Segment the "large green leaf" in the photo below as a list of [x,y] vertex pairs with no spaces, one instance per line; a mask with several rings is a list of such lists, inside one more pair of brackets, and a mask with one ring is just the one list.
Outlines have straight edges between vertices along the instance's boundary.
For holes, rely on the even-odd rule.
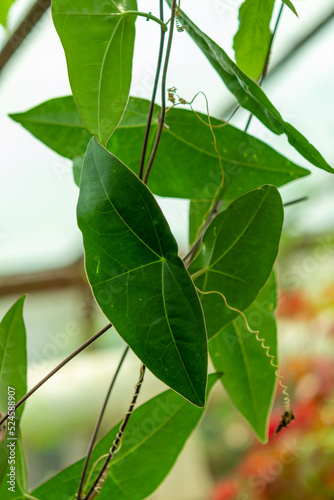
[[[270,360],[260,343],[256,338],[256,334],[249,331],[243,317],[239,316],[209,343],[210,355],[216,369],[225,372],[222,382],[236,407],[247,420],[260,440],[265,442],[267,438],[267,424],[276,384],[275,369],[271,364]],[[244,312],[251,330],[259,331],[259,337],[265,339],[265,345],[270,347],[270,354],[276,357],[277,349],[277,340],[276,323],[274,313],[277,303],[277,294],[274,272],[259,294],[256,301]]]
[[79,226],[83,234],[88,278],[99,306],[113,324],[118,332],[138,356],[157,377],[195,404],[204,406],[207,374],[207,343],[205,326],[200,302],[191,279],[177,253],[177,244],[157,203],[148,188],[122,163],[92,139],[87,150],[82,173],[77,213]]
[[[101,500],[112,498],[119,500],[143,500],[153,493],[169,472],[188,438],[197,425],[203,414],[204,409],[193,406],[171,390],[167,390],[144,404],[134,411],[124,434],[120,451],[113,457],[110,470],[99,497]],[[72,500],[77,489],[84,460],[80,460],[51,479],[33,491],[32,495],[44,500]],[[107,453],[120,427],[120,422],[96,445],[91,461],[92,465],[101,456]],[[208,393],[219,377],[216,373],[209,376],[208,385]]]
[[[213,200],[221,185],[222,174],[210,129],[201,122],[193,112],[177,108],[169,111],[166,118],[169,129],[164,131],[156,159],[155,167],[150,174],[149,187],[154,193],[163,196],[178,197],[196,200]],[[224,169],[224,199],[233,199],[265,183],[280,186],[310,173],[293,163],[262,142],[232,126],[228,125],[214,130]],[[81,155],[85,150],[89,135],[82,122],[72,97],[63,97],[47,102],[25,113],[9,115],[15,120],[22,124],[39,139],[59,153],[72,159]],[[108,142],[107,148],[134,171],[138,173],[147,118],[150,102],[142,99],[131,98],[121,123]],[[152,144],[158,125],[158,109],[156,105],[149,144]],[[78,167],[81,161],[76,161],[76,179],[80,178]],[[221,121],[212,119],[213,125],[223,125]],[[200,115],[203,120],[207,121],[207,116]]]
[[[205,55],[221,77],[227,87],[236,97],[240,105],[252,113],[267,127],[274,133],[279,135],[285,133],[291,145],[303,156],[314,165],[329,172],[333,173],[334,171],[314,146],[310,144],[304,136],[290,124],[284,121],[281,115],[266,96],[262,89],[250,78],[242,72],[240,68],[230,59],[224,50],[220,47],[208,36],[204,33],[181,11],[179,15],[180,22],[187,27],[187,32],[192,38]],[[167,4],[171,4],[171,0],[167,0]]]
[[6,26],[7,21],[7,17],[9,10],[11,6],[14,2],[16,0],[1,0],[0,9],[0,24],[3,24],[1,25]]
[[12,119],[25,127],[31,133],[45,144],[62,156],[72,159],[85,153],[88,143],[92,136],[85,127],[80,116],[77,106],[72,96],[66,96],[47,101],[25,112],[12,114],[9,115]]
[[[241,311],[250,306],[270,276],[278,251],[283,222],[283,208],[280,196],[276,188],[272,186],[263,186],[234,201],[211,222],[202,239],[202,243],[197,256],[189,268],[198,289],[204,292],[218,292],[224,296],[229,306]],[[231,321],[237,316],[238,312],[227,307],[223,298],[217,293],[201,294],[201,299],[206,321],[209,339],[216,335]]]
[[69,79],[73,94],[80,111],[81,116],[89,131],[97,137],[100,143],[105,145],[108,139],[117,126],[123,114],[127,104],[131,80],[133,55],[135,35],[135,16],[127,14],[127,11],[133,11],[137,9],[137,0],[114,0],[110,2],[97,2],[93,0],[53,0],[52,5],[53,20],[64,49],[67,61]]
[[234,42],[233,46],[238,67],[249,76],[257,80],[263,71],[270,42],[271,36],[271,32],[269,27],[274,4],[274,0],[245,0],[239,10],[239,28],[234,38]]
[[[25,296],[20,299],[11,307],[2,320],[0,324],[0,411],[5,414],[8,409],[8,402],[12,402],[16,403],[27,391],[26,375],[27,369],[26,334],[23,318],[23,307],[26,296]],[[9,445],[16,448],[19,429],[19,425],[23,410],[23,405],[7,420],[7,430],[5,438],[0,444],[0,484],[6,474],[6,470],[8,469]]]

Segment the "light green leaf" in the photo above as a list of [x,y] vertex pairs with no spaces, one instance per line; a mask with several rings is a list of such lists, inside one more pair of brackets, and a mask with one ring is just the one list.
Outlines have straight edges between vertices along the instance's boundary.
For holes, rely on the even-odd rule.
[[77,106],[72,96],[66,96],[47,101],[25,112],[21,113],[9,114],[10,118],[19,123],[45,144],[62,156],[72,159],[85,153],[88,143],[92,136],[85,127],[80,116]]
[[298,17],[298,14],[294,6],[290,0],[282,0],[284,4],[288,6],[294,14]]
[[210,212],[212,205],[212,201],[191,201],[189,211],[189,242],[191,247],[199,237],[201,229],[204,227],[206,219]]
[[[198,408],[192,405],[171,390],[167,390],[136,409],[131,417],[123,437],[121,449],[115,455],[112,461],[108,476],[101,491],[99,499],[136,500],[143,500],[152,494],[170,471],[188,438],[199,422],[204,412],[204,408]],[[76,491],[84,462],[80,460],[45,483],[31,493],[39,498],[51,500],[73,500]],[[101,456],[107,453],[120,427],[119,422],[96,446],[91,459],[91,465]],[[208,381],[208,393],[218,378],[218,374],[211,374]],[[154,449],[158,453],[151,453]]]
[[11,486],[7,483],[7,479],[3,481],[0,486],[0,496],[1,500],[24,500],[31,497],[28,496],[28,476],[26,460],[25,453],[22,441],[21,431],[18,432],[18,438],[16,442],[15,455],[15,492],[8,489]]
[[[229,90],[235,95],[240,105],[252,113],[268,128],[274,133],[279,135],[285,133],[291,145],[305,158],[314,165],[333,174],[333,169],[326,161],[313,145],[311,145],[305,137],[289,123],[285,122],[280,114],[267,97],[259,85],[242,72],[228,56],[225,51],[204,33],[181,11],[179,15],[180,22],[187,27],[187,32],[193,39],[216,70]],[[167,0],[167,4],[171,5],[171,0]]]
[[[23,307],[26,295],[16,302],[9,310],[0,323],[0,411],[5,415],[8,410],[8,403],[12,402],[16,403],[27,391],[26,375],[27,369],[26,334],[23,318]],[[23,410],[23,404],[7,421],[7,431],[4,439],[0,444],[0,483],[4,478],[8,470],[9,445],[16,448],[19,429],[19,425]]]
[[[254,430],[258,438],[264,443],[267,439],[267,424],[276,385],[275,369],[261,344],[256,338],[256,334],[248,331],[244,318],[239,316],[209,343],[210,356],[216,369],[225,372],[222,382],[231,399],[236,407],[246,419]],[[265,338],[265,345],[270,347],[270,355],[277,356],[277,337],[276,324],[274,312],[277,304],[277,293],[274,272],[259,294],[256,301],[244,312],[251,330],[259,331],[259,338]]]
[[0,9],[0,24],[1,24],[6,27],[7,22],[7,18],[9,10],[11,6],[14,2],[16,0],[1,0]]
[[133,55],[135,35],[135,16],[126,14],[130,10],[137,10],[137,0],[114,0],[110,2],[98,2],[91,0],[53,0],[52,6],[53,20],[64,49],[66,57],[70,84],[83,121],[91,133],[95,135],[101,144],[105,145],[107,141],[117,126],[125,110],[128,99],[131,80]]
[[80,183],[82,168],[84,160],[84,156],[78,156],[73,159],[73,175],[74,181],[77,186],[80,186]]
[[197,287],[203,292],[218,292],[218,293],[200,294],[205,317],[209,339],[215,336],[231,321],[238,316],[238,312],[226,306],[224,299],[219,293],[224,296],[229,306],[241,312],[250,306],[270,276],[278,251],[283,222],[283,208],[280,196],[276,188],[272,186],[263,186],[258,189],[250,192],[233,202],[211,222],[202,239],[202,244],[195,259],[189,269]]
[[234,38],[234,42],[233,46],[238,67],[245,73],[252,78],[256,80],[261,76],[264,67],[271,37],[271,32],[269,27],[274,4],[274,0],[245,0],[239,10],[239,28]]
[[148,188],[122,163],[92,139],[88,147],[82,172],[77,213],[79,226],[83,234],[88,278],[98,304],[118,332],[147,367],[161,380],[195,404],[204,406],[207,375],[207,338],[201,305],[191,279],[177,253],[177,244],[157,203]]
[[[156,168],[152,169],[149,182],[150,189],[156,194],[163,196],[178,197],[199,201],[212,200],[221,188],[222,174],[210,129],[201,122],[193,112],[181,109],[171,109],[167,115],[168,130],[164,130],[156,159]],[[280,186],[310,173],[293,163],[262,142],[230,125],[214,129],[224,169],[224,198],[231,200],[265,183]],[[51,100],[26,113],[9,115],[31,131],[36,137],[59,153],[71,158],[82,155],[86,148],[88,134],[79,116],[76,105],[70,96]],[[120,124],[108,143],[107,148],[134,171],[138,173],[150,102],[142,99],[130,98],[128,107]],[[158,125],[158,109],[156,105],[149,142],[149,149],[152,144]],[[79,177],[80,160],[75,163],[77,182]],[[213,125],[221,125],[225,122],[212,118]],[[207,122],[207,116],[199,114],[201,118]],[[203,169],[205,164],[205,182],[203,182]],[[47,120],[49,124],[50,130],[44,125]]]

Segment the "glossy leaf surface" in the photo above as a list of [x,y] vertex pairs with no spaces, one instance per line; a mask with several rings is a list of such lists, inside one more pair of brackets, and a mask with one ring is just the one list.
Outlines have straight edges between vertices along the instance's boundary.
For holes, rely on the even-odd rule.
[[[26,375],[27,369],[26,334],[23,318],[23,306],[26,297],[24,296],[16,302],[9,310],[0,323],[0,410],[4,415],[8,410],[8,404],[9,398],[16,403],[27,391]],[[2,481],[8,469],[9,444],[15,443],[18,436],[19,429],[19,425],[23,410],[23,405],[12,415],[12,419],[7,419],[7,429],[5,438],[0,444],[0,482]],[[15,392],[14,396],[11,392]]]
[[[224,296],[229,306],[241,311],[250,306],[270,276],[278,251],[283,222],[283,208],[280,196],[276,188],[272,186],[263,186],[234,201],[211,222],[202,239],[202,244],[195,259],[189,269],[198,288],[203,292],[218,292]],[[215,336],[231,321],[239,314],[227,307],[223,298],[218,293],[200,294],[205,317],[209,339]]]
[[250,77],[256,80],[261,76],[264,67],[271,37],[271,32],[269,27],[274,4],[274,0],[245,0],[239,10],[239,28],[234,38],[233,49],[234,47],[236,61],[239,68]]
[[[240,68],[229,58],[225,51],[214,42],[209,36],[204,33],[181,11],[179,17],[181,24],[187,27],[187,32],[193,39],[223,80],[228,89],[233,93],[242,107],[248,110],[252,113],[268,128],[274,133],[279,135],[285,133],[291,145],[305,158],[314,165],[333,174],[333,168],[329,165],[316,148],[296,129],[290,124],[284,121],[277,109],[272,104],[258,84],[242,72]],[[171,0],[167,0],[167,3],[171,4]]]
[[127,104],[131,80],[133,55],[135,35],[135,16],[127,15],[127,11],[133,11],[137,9],[137,0],[114,0],[110,2],[98,2],[91,0],[53,0],[52,6],[53,20],[64,49],[66,57],[71,88],[82,118],[89,131],[96,136],[101,144],[105,145],[108,139],[117,126],[123,114]]
[[[166,118],[169,129],[164,131],[156,159],[156,168],[152,169],[149,186],[154,193],[163,196],[177,197],[195,200],[212,200],[219,191],[222,180],[222,174],[210,129],[199,120],[193,112],[178,108],[169,111]],[[231,126],[229,125],[214,130],[224,169],[224,199],[233,199],[265,183],[281,186],[295,179],[308,175],[308,171],[296,165],[259,140]],[[82,155],[85,151],[89,135],[82,122],[72,97],[64,97],[47,102],[25,113],[10,116],[22,124],[40,140],[59,153],[70,158]],[[148,101],[136,98],[131,98],[121,123],[108,143],[107,148],[130,168],[138,173],[149,105]],[[152,144],[158,125],[158,106],[156,106],[149,142],[149,149]],[[80,176],[78,171],[79,161],[75,164],[77,181]],[[222,121],[212,119],[213,125],[223,125]],[[207,123],[207,116],[199,114],[201,118]],[[205,177],[202,171],[205,165]]]
[[[169,472],[188,438],[199,422],[205,408],[198,408],[188,402],[171,390],[167,390],[136,409],[131,417],[122,441],[122,447],[115,455],[99,498],[104,499],[114,498],[118,500],[143,500],[152,494]],[[39,499],[57,500],[73,500],[78,484],[83,465],[82,459],[54,477],[31,493]],[[120,427],[120,422],[96,445],[91,461],[91,465],[101,456],[107,453]],[[208,385],[208,393],[219,377],[217,373],[209,376]],[[152,450],[160,451],[152,454]]]
[[[220,332],[209,344],[210,355],[216,369],[224,372],[222,382],[231,399],[236,407],[247,420],[260,440],[265,443],[267,437],[267,427],[269,414],[271,407],[276,383],[275,370],[260,343],[256,338],[256,334],[248,331],[244,318],[240,316]],[[270,354],[276,357],[277,353],[277,332],[274,312],[277,304],[277,294],[274,272],[253,303],[244,313],[252,330],[259,331],[259,338],[265,338],[265,345],[270,347]]]
[[82,173],[77,213],[79,226],[83,234],[88,278],[98,304],[118,332],[147,367],[161,380],[195,404],[204,406],[207,374],[207,341],[202,309],[192,281],[177,253],[177,244],[157,203],[148,188],[122,163],[92,139],[87,150]]

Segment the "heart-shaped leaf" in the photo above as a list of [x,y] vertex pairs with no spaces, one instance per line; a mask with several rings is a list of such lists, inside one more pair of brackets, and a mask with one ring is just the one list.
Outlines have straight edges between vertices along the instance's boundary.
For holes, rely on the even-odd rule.
[[117,126],[123,114],[127,104],[131,80],[133,55],[135,35],[135,16],[126,13],[137,9],[137,0],[114,0],[110,2],[97,2],[90,0],[53,0],[52,5],[53,20],[64,49],[66,57],[70,84],[83,121],[91,133],[97,137],[100,143],[105,144]]
[[[122,440],[122,446],[112,460],[110,469],[100,494],[101,500],[113,498],[120,500],[143,500],[150,496],[163,480],[171,469],[188,438],[197,425],[203,414],[205,408],[198,408],[186,401],[171,390],[167,390],[144,404],[134,411],[130,419]],[[84,461],[80,460],[51,479],[33,491],[32,495],[40,499],[57,500],[73,500],[79,481]],[[120,422],[99,442],[94,450],[91,460],[92,464],[108,451],[120,427]],[[208,393],[220,375],[216,374],[211,374],[208,381]],[[152,450],[160,451],[152,454]]]
[[[202,239],[202,244],[195,259],[189,269],[198,288],[202,292],[201,297],[209,339],[217,334],[242,311],[251,305],[271,274],[277,255],[283,223],[283,207],[280,195],[274,186],[263,186],[258,189],[244,195],[233,202],[211,222]],[[230,309],[226,304],[224,299],[220,294],[224,296],[228,305],[236,310]]]
[[[279,135],[284,133],[293,147],[312,164],[326,171],[333,173],[333,169],[326,161],[313,145],[296,129],[290,124],[284,121],[277,109],[272,104],[258,84],[242,72],[240,68],[230,59],[224,50],[220,47],[208,36],[204,33],[180,10],[179,18],[180,22],[187,28],[187,32],[202,51],[224,82],[227,87],[235,96],[242,107],[248,110],[253,114],[268,128],[274,133]],[[170,6],[172,0],[166,0]]]
[[149,190],[132,171],[92,139],[87,150],[82,173],[77,213],[79,226],[83,234],[88,278],[99,306],[123,338],[147,367],[161,380],[195,404],[204,406],[207,374],[207,341],[202,309],[192,281],[177,253],[177,244],[157,203]]
[[[246,419],[262,442],[267,441],[267,424],[276,385],[275,369],[261,344],[256,338],[256,334],[251,332],[247,327],[244,318],[240,315],[209,342],[209,347],[211,358],[216,369],[225,372],[222,382],[231,399],[236,407]],[[274,313],[277,303],[277,294],[274,272],[263,288],[254,302],[245,312],[249,326],[254,331],[259,331],[259,338],[265,339],[264,345],[270,347],[269,353],[275,357],[277,352],[277,338],[276,323]]]

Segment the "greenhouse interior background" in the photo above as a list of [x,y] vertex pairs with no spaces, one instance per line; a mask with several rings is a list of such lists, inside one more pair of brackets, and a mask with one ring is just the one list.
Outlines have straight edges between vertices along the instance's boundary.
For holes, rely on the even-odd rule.
[[[286,207],[284,229],[277,269],[281,297],[277,313],[281,369],[291,388],[296,421],[265,447],[255,439],[244,420],[235,410],[221,387],[215,387],[207,412],[199,427],[190,439],[168,478],[152,497],[157,500],[297,499],[326,500],[333,498],[334,410],[334,176],[313,167],[292,148],[284,137],[274,135],[254,118],[248,131],[311,172],[313,174],[280,189],[284,203],[307,196],[306,201]],[[0,185],[0,312],[1,318],[15,300],[27,292],[28,296],[25,306],[29,362],[28,383],[30,388],[62,359],[107,322],[95,304],[84,276],[82,241],[75,214],[78,190],[73,181],[71,161],[57,155],[9,118],[8,114],[27,110],[48,99],[70,94],[65,57],[48,10],[0,73],[1,180]],[[281,113],[317,147],[330,164],[334,166],[334,17],[333,0],[294,0],[299,19],[288,8],[284,9],[273,48],[269,73],[263,84],[264,90]],[[29,466],[31,487],[35,486],[85,454],[90,436],[113,371],[123,350],[123,342],[114,330],[70,363],[27,402],[22,425]],[[185,31],[174,36],[167,87],[175,86],[182,97],[190,101],[199,90],[207,96],[211,115],[226,120],[235,106],[234,97],[226,90],[218,76]],[[239,0],[182,0],[183,10],[233,58],[233,37],[238,27]],[[138,18],[131,95],[150,99],[157,55],[159,31],[153,23]],[[104,432],[122,418],[137,379],[140,362],[131,354],[126,362],[109,407],[104,426]],[[181,256],[187,252],[189,201],[157,198],[178,242]],[[16,0],[9,12],[7,29],[0,26],[0,50],[33,1]],[[139,404],[161,391],[164,385],[148,374]],[[230,122],[242,129],[246,124],[249,114],[240,109]],[[281,395],[278,390],[270,426],[278,422],[281,411]],[[157,1],[138,0],[140,10],[157,12]],[[206,113],[205,100],[200,95],[194,102],[194,109]],[[281,2],[276,2],[274,20]],[[288,453],[291,460],[287,463],[284,458]]]

